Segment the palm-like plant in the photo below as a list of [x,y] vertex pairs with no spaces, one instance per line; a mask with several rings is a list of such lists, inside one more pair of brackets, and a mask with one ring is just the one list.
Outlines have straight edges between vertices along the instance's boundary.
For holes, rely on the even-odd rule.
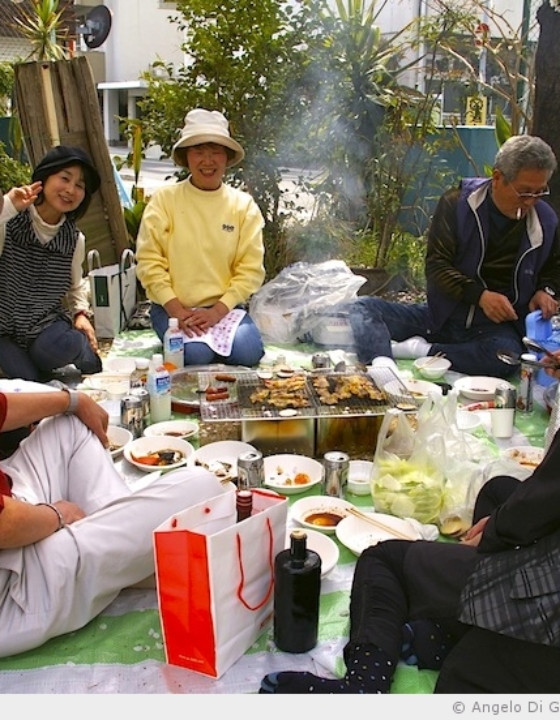
[[69,54],[63,45],[68,36],[68,29],[65,25],[63,19],[64,7],[59,10],[59,0],[33,0],[33,10],[21,9],[22,17],[14,17],[14,22],[32,46],[32,50],[24,60],[53,61],[69,58]]

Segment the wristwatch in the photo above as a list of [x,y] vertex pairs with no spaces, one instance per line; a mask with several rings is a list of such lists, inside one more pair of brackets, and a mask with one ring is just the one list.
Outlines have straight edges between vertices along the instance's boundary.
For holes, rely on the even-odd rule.
[[61,389],[69,395],[69,404],[64,414],[71,415],[75,413],[78,407],[79,399],[79,393],[72,389],[66,387]]
[[543,291],[551,297],[554,298],[556,297],[556,293],[554,289],[553,290],[550,286],[546,286],[542,288]]

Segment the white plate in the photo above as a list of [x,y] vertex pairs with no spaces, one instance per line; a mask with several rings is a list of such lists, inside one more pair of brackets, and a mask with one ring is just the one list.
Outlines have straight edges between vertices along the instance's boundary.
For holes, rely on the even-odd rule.
[[220,441],[205,445],[194,452],[188,461],[188,465],[193,467],[201,465],[205,467],[222,479],[233,478],[237,477],[237,458],[242,454],[248,452],[255,452],[256,448],[250,444],[239,441]]
[[111,444],[116,446],[115,449],[109,451],[112,458],[118,457],[123,451],[125,446],[132,441],[133,437],[132,433],[127,429],[119,426],[109,425],[107,431],[107,435]]
[[[323,465],[317,461],[301,455],[291,454],[269,456],[264,458],[264,485],[281,494],[289,495],[302,493],[321,482],[323,478]],[[304,483],[293,483],[298,474],[304,474],[308,477],[308,481]]]
[[[337,564],[339,557],[339,549],[335,542],[325,534],[312,530],[306,530],[307,542],[307,548],[317,553],[321,559],[321,577],[325,577]],[[290,534],[291,530],[288,530],[286,537],[286,548],[290,548]]]
[[371,475],[373,467],[373,462],[359,460],[349,461],[349,470],[348,475],[347,490],[353,494],[362,496],[371,494]]
[[299,524],[308,529],[323,532],[330,534],[334,534],[337,525],[319,525],[309,519],[311,515],[319,515],[325,513],[335,515],[343,519],[348,515],[348,508],[353,507],[353,504],[341,499],[328,496],[315,496],[300,499],[294,503],[290,509],[292,518]]
[[[195,451],[192,445],[186,441],[176,437],[161,436],[163,437],[141,437],[127,444],[124,450],[124,456],[128,462],[144,472],[152,472],[155,470],[164,470],[166,471],[178,468],[184,465]],[[182,459],[172,464],[157,466],[140,463],[134,460],[132,456],[141,457],[157,451],[167,449],[178,450],[182,455]]]
[[199,429],[198,424],[192,421],[182,420],[172,420],[153,424],[146,427],[143,434],[147,437],[161,436],[174,437],[179,437],[183,439],[190,439],[197,436]]
[[461,393],[467,399],[478,401],[488,401],[493,400],[497,386],[504,383],[510,385],[506,381],[500,378],[481,376],[467,376],[458,379],[454,384],[454,389]]
[[134,358],[122,357],[117,357],[104,360],[104,369],[112,373],[116,373],[129,376],[136,370],[136,362]]
[[504,450],[500,453],[502,457],[512,460],[526,469],[530,471],[534,470],[541,462],[544,456],[544,449],[532,446],[515,446]]
[[[358,556],[367,548],[385,540],[395,539],[395,535],[382,529],[377,528],[366,521],[350,515],[339,523],[336,529],[336,535],[338,540]],[[365,512],[365,514],[398,531],[404,533],[414,539],[420,539],[420,534],[405,520],[386,514],[371,512]]]
[[408,391],[413,397],[416,402],[423,402],[427,397],[430,392],[442,395],[442,389],[439,385],[425,380],[418,380],[413,378],[411,379],[402,379],[400,382],[396,380],[388,382],[383,388],[387,395],[399,398],[405,397],[401,383],[404,384]]

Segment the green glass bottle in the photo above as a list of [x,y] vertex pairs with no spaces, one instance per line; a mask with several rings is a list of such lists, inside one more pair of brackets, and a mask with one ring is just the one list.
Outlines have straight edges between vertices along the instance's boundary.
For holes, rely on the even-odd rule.
[[290,548],[282,551],[275,557],[274,616],[274,642],[279,650],[292,653],[302,653],[308,651],[317,645],[319,615],[319,606],[321,575],[321,557],[315,552],[307,549],[307,536],[304,530],[293,530],[290,536]]

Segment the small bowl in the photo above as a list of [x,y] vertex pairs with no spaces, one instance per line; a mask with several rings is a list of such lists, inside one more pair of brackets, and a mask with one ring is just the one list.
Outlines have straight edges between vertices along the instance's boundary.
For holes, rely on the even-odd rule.
[[[145,472],[151,472],[157,470],[171,470],[183,466],[195,451],[192,445],[187,441],[174,437],[161,436],[157,437],[141,437],[127,444],[124,450],[124,455],[127,461],[139,469]],[[169,449],[181,453],[181,458],[175,462],[170,464],[149,464],[139,462],[133,458],[145,457],[156,452]]]
[[457,426],[460,431],[472,432],[481,425],[481,417],[475,412],[467,410],[458,410],[456,416]]
[[371,474],[373,467],[373,462],[359,460],[349,461],[349,468],[347,484],[347,489],[351,494],[362,496],[369,495],[371,491]]
[[132,441],[133,437],[132,433],[128,429],[118,426],[110,425],[107,430],[107,434],[110,444],[109,452],[112,458],[116,458],[121,454],[128,443]]
[[129,376],[136,370],[136,363],[134,358],[120,357],[112,358],[105,360],[104,366],[104,370],[113,373]]
[[103,389],[91,388],[80,388],[79,391],[89,396],[93,400],[98,403],[102,403],[108,400],[108,396],[107,391]]
[[322,481],[324,468],[321,463],[308,457],[294,454],[281,454],[264,457],[264,485],[269,488],[281,494],[290,495],[304,492]]
[[424,378],[433,380],[442,378],[451,366],[451,362],[445,358],[434,358],[432,355],[427,357],[419,358],[413,362],[413,366]]

